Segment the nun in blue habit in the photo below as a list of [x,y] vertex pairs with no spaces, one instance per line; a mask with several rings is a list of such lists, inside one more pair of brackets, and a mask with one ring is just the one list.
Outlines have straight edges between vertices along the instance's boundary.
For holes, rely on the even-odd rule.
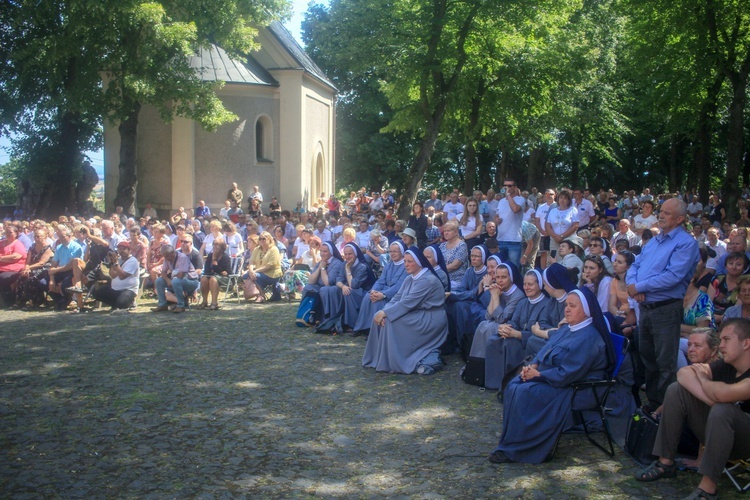
[[577,288],[571,278],[569,270],[560,264],[554,263],[542,272],[545,291],[553,300],[547,309],[545,314],[537,324],[532,325],[531,331],[534,335],[528,338],[526,345],[526,356],[535,356],[544,346],[549,338],[557,331],[559,323],[564,318],[564,311],[567,294]]
[[523,288],[526,298],[519,303],[510,319],[505,324],[498,326],[497,330],[487,339],[485,355],[485,388],[502,390],[502,383],[507,375],[519,369],[525,357],[526,345],[529,338],[533,336],[530,328],[547,314],[547,307],[551,304],[550,299],[544,292],[544,285],[541,272],[533,268],[524,275]]
[[446,292],[451,292],[451,284],[445,260],[443,255],[439,248],[439,245],[432,245],[426,247],[423,251],[425,256],[433,267],[433,269],[443,285]]
[[427,375],[433,373],[443,365],[438,351],[448,335],[447,320],[444,306],[445,294],[443,286],[427,259],[417,247],[411,247],[406,253],[404,260],[405,269],[408,274],[400,289],[390,302],[380,311],[375,314],[363,357],[362,365],[384,372],[410,374],[415,372]]
[[[475,326],[467,328],[468,318],[472,317],[470,311],[472,303],[479,300],[484,291],[484,285],[489,286],[493,276],[487,276],[487,270],[486,261],[490,255],[485,245],[477,245],[470,252],[470,266],[465,273],[459,285],[451,290],[446,299],[446,309],[449,321],[449,340],[443,351],[453,352],[460,347],[463,334],[469,332],[473,333]],[[489,302],[487,296],[485,307]]]
[[592,379],[601,379],[613,362],[609,334],[596,298],[589,289],[571,291],[566,301],[565,319],[569,322],[562,326],[532,361],[530,365],[524,366],[519,376],[513,378],[505,392],[503,408],[503,429],[497,449],[488,457],[491,463],[523,462],[528,463],[540,463],[546,460],[554,450],[558,436],[565,430],[571,411],[572,383]]
[[369,331],[374,316],[379,311],[390,301],[400,288],[407,275],[404,266],[404,255],[407,249],[404,242],[399,240],[389,244],[389,261],[384,267],[381,275],[375,283],[369,293],[366,293],[358,305],[358,314],[355,320],[349,323],[355,310],[354,293],[344,297],[345,305],[344,323],[353,326],[353,336],[357,336],[362,331]]
[[[320,291],[320,295],[324,310],[324,320],[344,314],[344,296],[353,294],[361,300],[365,293],[370,290],[376,279],[372,270],[365,260],[364,255],[356,243],[350,242],[343,247],[344,271],[343,276],[339,277],[334,286],[323,287]],[[356,320],[356,315],[352,321]]]
[[304,288],[303,295],[309,291],[319,292],[322,287],[329,286],[335,286],[337,282],[344,279],[345,275],[343,259],[337,247],[330,242],[322,242],[320,252],[321,259],[311,272],[308,279],[308,283]]
[[523,290],[523,278],[519,270],[514,264],[509,262],[499,264],[495,271],[495,282],[490,286],[489,291],[491,298],[485,312],[485,319],[476,328],[469,355],[473,358],[485,358],[485,351],[488,339],[497,334],[499,326],[504,324],[511,319],[517,307],[525,297]]

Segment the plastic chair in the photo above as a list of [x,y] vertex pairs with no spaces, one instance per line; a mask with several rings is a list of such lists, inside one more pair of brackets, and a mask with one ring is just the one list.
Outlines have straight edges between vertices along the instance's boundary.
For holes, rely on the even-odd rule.
[[231,268],[232,272],[228,276],[228,281],[224,293],[222,303],[226,303],[230,290],[233,290],[237,298],[238,305],[241,301],[241,297],[239,287],[240,280],[242,273],[242,268],[244,261],[243,255],[241,255],[236,257],[231,258]]

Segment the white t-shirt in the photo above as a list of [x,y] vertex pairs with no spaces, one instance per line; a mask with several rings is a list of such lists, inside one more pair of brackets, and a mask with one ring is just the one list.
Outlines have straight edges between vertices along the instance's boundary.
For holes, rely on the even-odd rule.
[[460,219],[465,209],[464,205],[459,202],[454,203],[448,202],[443,205],[443,211],[446,215],[448,221],[455,219]]
[[538,206],[535,212],[535,216],[539,221],[539,226],[544,230],[547,217],[549,212],[552,208],[557,207],[555,203],[551,204],[543,203]]
[[559,206],[549,211],[546,222],[550,224],[554,233],[557,235],[561,235],[568,231],[572,225],[574,223],[578,221],[577,209],[572,206],[565,210],[560,210]]
[[696,201],[687,205],[687,210],[688,214],[698,212],[698,216],[689,216],[691,221],[696,222],[700,222],[701,215],[703,210],[703,205],[698,201]]
[[469,234],[473,232],[477,229],[477,218],[473,216],[468,216],[467,220],[465,225],[460,225],[459,227],[461,235],[465,238]]
[[578,217],[579,227],[587,226],[595,215],[594,207],[589,200],[583,198],[579,205],[574,198],[571,202],[571,205],[575,207],[578,211]]
[[645,219],[642,214],[638,214],[633,218],[633,222],[634,228],[636,232],[647,228],[651,228],[658,220],[656,216],[653,213]]
[[513,198],[516,204],[522,208],[517,213],[512,210],[507,198],[501,199],[498,204],[496,213],[501,222],[497,228],[497,237],[498,241],[516,242],[522,242],[521,232],[523,219],[523,207],[525,207],[525,199],[520,195]]
[[360,231],[356,233],[356,239],[358,246],[362,249],[367,249],[370,245],[370,233],[369,229],[363,232]]
[[301,239],[299,239],[299,241],[295,243],[297,248],[297,252],[295,256],[296,261],[297,260],[302,258],[304,253],[309,251],[309,245],[306,243]]
[[139,289],[139,275],[140,269],[138,260],[133,256],[131,255],[121,266],[124,272],[130,274],[129,278],[121,279],[118,277],[113,278],[111,284],[112,290],[118,291],[125,290],[130,290],[137,294]]
[[533,218],[535,213],[535,209],[533,207],[529,207],[524,213],[523,216],[523,221],[525,221],[530,222]]

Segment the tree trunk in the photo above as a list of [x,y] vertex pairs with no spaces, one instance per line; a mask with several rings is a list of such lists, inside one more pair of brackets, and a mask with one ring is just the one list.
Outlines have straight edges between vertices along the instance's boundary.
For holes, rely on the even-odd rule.
[[[115,206],[122,206],[124,213],[131,215],[135,215],[135,200],[137,185],[137,133],[138,117],[141,106],[139,102],[135,102],[129,115],[118,127],[120,139],[119,180],[116,197],[114,203]],[[115,207],[107,207],[112,209]]]
[[670,138],[670,151],[669,166],[668,189],[672,193],[679,190],[680,181],[679,180],[679,139],[677,134],[673,134]]
[[718,105],[717,98],[723,84],[725,76],[718,71],[712,83],[707,89],[707,94],[700,111],[696,135],[697,149],[695,161],[695,170],[698,174],[698,193],[701,203],[705,205],[709,202],[710,177],[712,168],[711,165],[712,131]]
[[526,189],[530,191],[532,187],[539,187],[543,190],[544,189],[542,176],[544,171],[544,166],[546,162],[546,156],[545,151],[541,148],[537,147],[532,149],[529,155],[529,164]]
[[440,127],[445,111],[444,105],[442,111],[436,116],[428,122],[428,126],[424,136],[421,140],[418,153],[408,172],[406,183],[399,201],[398,218],[400,219],[407,220],[411,212],[411,208],[416,200],[422,180],[430,164],[431,157],[435,149]]
[[733,95],[729,109],[727,166],[723,186],[723,198],[728,220],[734,221],[739,217],[737,204],[739,191],[738,179],[743,163],[744,141],[744,113],[747,97],[747,73],[734,75],[731,79]]

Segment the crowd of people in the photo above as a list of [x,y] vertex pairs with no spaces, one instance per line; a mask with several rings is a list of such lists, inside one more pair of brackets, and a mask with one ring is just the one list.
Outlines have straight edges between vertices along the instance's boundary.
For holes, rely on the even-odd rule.
[[[214,310],[231,277],[238,277],[243,297],[250,302],[276,301],[296,296],[301,299],[298,323],[323,331],[367,337],[362,364],[383,372],[433,374],[443,366],[442,356],[460,354],[465,358],[464,380],[499,391],[504,401],[503,433],[490,461],[544,461],[554,449],[554,436],[566,428],[571,382],[606,376],[612,371],[609,332],[621,333],[630,339],[629,370],[620,371],[616,411],[627,413],[642,403],[646,412],[665,415],[663,430],[671,436],[683,423],[670,412],[671,399],[693,397],[706,407],[703,425],[687,422],[704,447],[717,402],[750,400],[744,356],[750,353],[750,260],[746,195],[739,200],[740,219],[731,221],[718,193],[703,207],[694,193],[597,192],[576,188],[521,191],[512,179],[506,179],[500,189],[465,195],[456,190],[441,196],[433,190],[425,200],[414,202],[409,218],[397,219],[397,204],[391,192],[353,192],[344,200],[322,194],[308,211],[299,202],[293,211],[283,209],[275,197],[265,206],[257,185],[246,201],[235,183],[228,191],[225,207],[215,216],[202,199],[193,210],[181,207],[160,221],[150,204],[137,219],[117,210],[108,218],[81,219],[64,215],[56,221],[5,220],[0,249],[0,296],[4,307],[82,311],[86,294],[116,310],[132,308],[142,288],[153,291],[158,303],[151,311],[181,313],[194,302],[196,308]],[[638,479],[650,480],[674,473],[674,437],[665,438],[657,453],[662,457]],[[702,455],[700,495],[712,499],[718,477]],[[731,422],[748,435],[750,417],[745,413]],[[740,361],[725,358],[731,347]],[[732,441],[746,453],[745,441]],[[725,393],[714,385],[733,385]]]

